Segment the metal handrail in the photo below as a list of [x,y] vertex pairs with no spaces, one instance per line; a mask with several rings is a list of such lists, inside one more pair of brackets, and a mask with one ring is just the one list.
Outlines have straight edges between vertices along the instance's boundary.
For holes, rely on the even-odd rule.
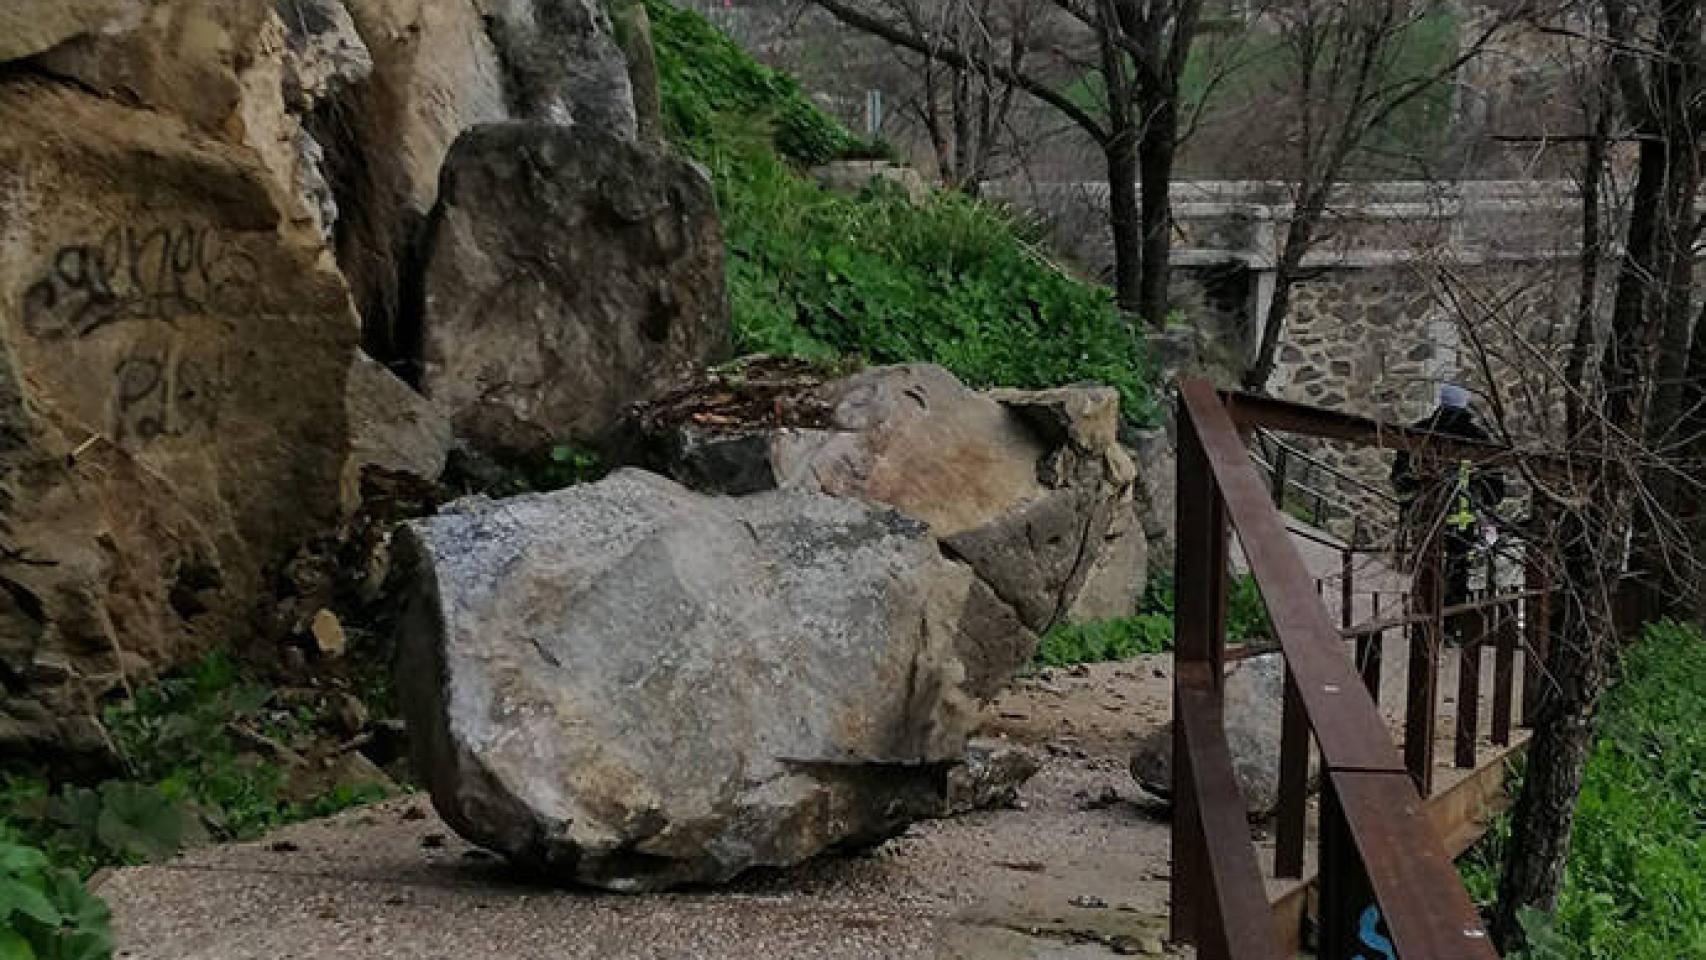
[[[1220,694],[1224,682],[1226,566],[1229,528],[1238,534],[1250,571],[1268,608],[1275,636],[1287,663],[1281,761],[1282,800],[1287,788],[1307,782],[1308,736],[1319,744],[1325,793],[1321,831],[1321,956],[1324,960],[1348,960],[1360,945],[1354,939],[1357,929],[1382,922],[1404,960],[1493,960],[1496,957],[1465,890],[1421,808],[1421,796],[1389,734],[1362,677],[1346,656],[1338,629],[1329,618],[1226,404],[1209,383],[1189,380],[1179,386],[1174,793],[1178,803],[1174,828],[1173,930],[1175,938],[1194,943],[1204,960],[1267,960],[1279,954],[1272,929],[1266,941],[1250,938],[1247,928],[1273,922],[1264,898],[1257,900],[1259,879],[1247,830],[1217,827],[1236,819],[1242,825],[1243,799],[1225,786],[1231,762],[1221,751]],[[1290,790],[1298,804],[1294,820],[1282,813],[1282,827],[1302,826],[1301,790]],[[1298,868],[1301,867],[1301,829],[1296,830]],[[1286,410],[1295,422],[1305,416],[1299,409]]]
[[1325,472],[1336,479],[1343,481],[1395,506],[1401,502],[1395,495],[1364,479],[1344,471],[1320,459],[1285,440],[1274,431],[1263,428],[1256,431],[1257,435],[1261,440],[1287,452],[1288,456],[1295,457]]

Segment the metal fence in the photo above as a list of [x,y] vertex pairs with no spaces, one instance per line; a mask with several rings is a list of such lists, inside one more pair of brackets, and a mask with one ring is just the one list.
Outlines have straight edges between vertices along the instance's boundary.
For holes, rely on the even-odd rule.
[[[1180,386],[1179,425],[1173,868],[1171,900],[1173,939],[1194,944],[1204,960],[1278,959],[1293,940],[1270,904],[1256,844],[1252,841],[1222,721],[1229,533],[1235,532],[1269,613],[1286,673],[1273,877],[1299,877],[1306,862],[1310,743],[1320,753],[1318,956],[1330,960],[1394,954],[1404,960],[1492,960],[1495,951],[1423,806],[1432,786],[1438,679],[1448,636],[1458,637],[1458,713],[1454,761],[1473,768],[1482,696],[1481,650],[1494,646],[1492,741],[1508,744],[1514,719],[1515,656],[1526,640],[1530,670],[1546,646],[1547,584],[1444,607],[1438,537],[1414,567],[1417,587],[1398,615],[1351,623],[1350,576],[1343,578],[1339,624],[1305,564],[1274,501],[1272,483],[1254,464],[1246,442],[1257,428],[1488,464],[1510,455],[1506,450],[1284,402],[1218,392],[1203,380]],[[1379,711],[1379,667],[1384,639],[1401,631],[1410,638],[1403,751],[1395,744]],[[1525,695],[1542,686],[1531,676]]]

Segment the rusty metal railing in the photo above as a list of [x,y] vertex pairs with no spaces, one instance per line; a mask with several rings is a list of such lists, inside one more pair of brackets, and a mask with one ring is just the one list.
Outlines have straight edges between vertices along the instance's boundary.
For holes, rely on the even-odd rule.
[[[1347,654],[1342,625],[1334,623],[1245,446],[1247,431],[1261,427],[1354,442],[1417,449],[1426,443],[1453,456],[1493,462],[1506,452],[1492,445],[1439,440],[1431,435],[1292,404],[1221,394],[1204,381],[1187,381],[1179,389],[1177,544],[1172,937],[1195,945],[1203,960],[1278,960],[1289,937],[1277,926],[1230,758],[1223,726],[1228,534],[1235,530],[1269,614],[1286,667],[1280,782],[1282,808],[1276,830],[1276,875],[1301,874],[1310,740],[1320,749],[1322,790],[1319,836],[1320,917],[1317,955],[1327,960],[1388,956],[1411,960],[1491,960],[1497,955],[1424,809],[1413,758],[1399,753],[1380,715],[1369,678]],[[1426,632],[1442,630],[1444,606],[1436,603],[1410,628]],[[1427,775],[1431,775],[1432,726],[1423,734],[1418,723],[1405,740],[1426,745]],[[1434,678],[1441,633],[1431,632],[1423,645],[1436,657],[1421,669]]]

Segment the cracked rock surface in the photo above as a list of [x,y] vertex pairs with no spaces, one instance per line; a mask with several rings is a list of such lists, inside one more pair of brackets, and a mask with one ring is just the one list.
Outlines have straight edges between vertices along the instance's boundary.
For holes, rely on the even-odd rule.
[[752,867],[791,865],[829,848],[869,845],[893,835],[914,819],[941,814],[978,705],[1031,656],[1036,638],[969,568],[946,558],[925,525],[881,505],[799,491],[774,491],[737,499],[697,494],[657,475],[627,469],[595,484],[501,501],[468,500],[405,528],[399,553],[412,571],[412,595],[400,634],[400,691],[421,771],[445,820],[464,837],[557,878],[629,892],[727,880]]

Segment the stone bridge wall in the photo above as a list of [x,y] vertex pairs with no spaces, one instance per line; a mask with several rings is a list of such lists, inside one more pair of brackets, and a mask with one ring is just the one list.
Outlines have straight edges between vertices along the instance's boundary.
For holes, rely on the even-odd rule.
[[[1399,422],[1425,417],[1442,382],[1461,381],[1481,395],[1477,405],[1485,417],[1496,393],[1506,398],[1508,421],[1524,432],[1552,430],[1561,396],[1547,366],[1562,365],[1576,311],[1578,202],[1572,184],[1557,182],[1482,182],[1454,185],[1397,182],[1361,185],[1336,197],[1324,239],[1306,261],[1311,276],[1293,287],[1293,305],[1269,389],[1277,396]],[[1292,212],[1284,185],[1258,182],[1194,182],[1175,185],[1174,308],[1199,331],[1202,360],[1229,380],[1255,355],[1261,321],[1273,296],[1275,261]],[[1039,215],[1057,242],[1084,270],[1111,274],[1111,248],[1104,218],[1106,187],[1101,184],[1046,184],[1008,192],[1005,196]],[[1311,450],[1329,463],[1377,486],[1385,485],[1390,459],[1376,452],[1312,443]],[[1334,491],[1353,506],[1380,512],[1368,493],[1342,484]]]

